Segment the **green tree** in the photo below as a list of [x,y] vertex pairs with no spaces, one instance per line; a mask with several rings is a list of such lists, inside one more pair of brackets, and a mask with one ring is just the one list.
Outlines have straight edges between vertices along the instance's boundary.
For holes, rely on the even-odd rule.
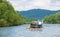
[[60,12],[58,12],[58,13],[50,15],[51,16],[46,16],[44,20],[44,23],[55,24],[60,24]]
[[27,22],[25,18],[16,12],[12,6],[8,1],[4,0],[0,0],[0,27],[6,26],[10,26],[23,24],[26,22]]

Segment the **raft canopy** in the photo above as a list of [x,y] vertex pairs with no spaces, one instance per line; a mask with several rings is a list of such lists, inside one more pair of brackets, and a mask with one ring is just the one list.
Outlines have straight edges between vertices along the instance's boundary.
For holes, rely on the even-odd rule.
[[32,24],[41,24],[43,23],[39,20],[35,21],[32,21]]

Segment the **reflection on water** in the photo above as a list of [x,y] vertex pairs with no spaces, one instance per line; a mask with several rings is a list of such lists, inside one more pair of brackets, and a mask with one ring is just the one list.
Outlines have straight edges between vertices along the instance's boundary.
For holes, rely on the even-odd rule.
[[30,25],[25,25],[12,27],[8,27],[0,28],[0,37],[60,37],[60,24],[56,24],[52,25],[53,24],[46,24],[48,25],[44,24],[43,27],[43,29],[41,30],[27,30],[26,28],[30,27],[28,26]]

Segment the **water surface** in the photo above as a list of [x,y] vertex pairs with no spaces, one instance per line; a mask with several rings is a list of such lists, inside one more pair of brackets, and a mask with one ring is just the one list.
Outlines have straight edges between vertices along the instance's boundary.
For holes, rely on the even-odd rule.
[[43,28],[42,30],[27,30],[26,28],[30,27],[28,26],[30,25],[24,25],[11,27],[6,27],[0,28],[0,37],[60,37],[60,24],[45,24],[44,23]]

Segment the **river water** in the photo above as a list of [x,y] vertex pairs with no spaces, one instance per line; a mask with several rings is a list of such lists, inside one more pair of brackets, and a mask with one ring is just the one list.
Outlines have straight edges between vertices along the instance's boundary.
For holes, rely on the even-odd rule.
[[29,24],[25,25],[17,26],[10,27],[6,27],[0,28],[0,37],[60,37],[60,24],[45,24],[43,25],[43,29],[41,30],[27,30],[26,28],[30,27],[29,26]]

